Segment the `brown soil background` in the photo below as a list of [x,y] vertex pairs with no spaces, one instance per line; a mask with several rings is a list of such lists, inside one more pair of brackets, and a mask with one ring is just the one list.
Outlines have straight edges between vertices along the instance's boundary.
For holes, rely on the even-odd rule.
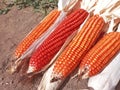
[[[23,82],[19,82],[19,79],[20,75],[18,74],[11,75],[11,74],[7,72],[7,67],[8,65],[11,61],[11,59],[10,59],[14,51],[16,46],[27,34],[29,32],[40,22],[43,16],[39,13],[34,13],[34,11],[30,8],[26,8],[21,10],[17,10],[14,6],[12,9],[12,10],[5,15],[0,15],[0,90],[37,90],[37,88],[41,79],[41,77],[40,75],[38,76],[30,82],[25,81]],[[59,90],[79,90],[80,90],[81,86],[84,87],[86,86],[86,83],[79,83],[75,80],[70,80],[66,83],[68,84],[64,84],[62,89]],[[119,83],[116,90],[120,90],[120,85]],[[79,89],[78,88],[79,86]]]

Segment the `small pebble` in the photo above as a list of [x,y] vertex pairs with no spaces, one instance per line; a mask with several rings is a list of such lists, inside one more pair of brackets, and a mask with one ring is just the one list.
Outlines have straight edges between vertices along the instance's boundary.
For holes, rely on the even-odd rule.
[[7,83],[9,82],[5,83],[7,85],[10,83]]

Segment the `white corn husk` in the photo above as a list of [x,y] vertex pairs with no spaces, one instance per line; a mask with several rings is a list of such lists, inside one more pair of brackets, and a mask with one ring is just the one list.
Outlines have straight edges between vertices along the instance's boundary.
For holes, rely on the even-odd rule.
[[113,19],[120,18],[120,13],[118,12],[120,9],[120,1],[118,0],[106,0],[108,1],[103,0],[99,0],[95,8],[94,14],[97,14],[101,16],[102,18],[103,16],[103,18],[106,23],[111,21]]
[[64,80],[60,80],[55,82],[50,82],[51,78],[51,76],[53,69],[54,65],[50,67],[44,75],[41,81],[40,85],[39,85],[37,90],[58,90],[58,89]]

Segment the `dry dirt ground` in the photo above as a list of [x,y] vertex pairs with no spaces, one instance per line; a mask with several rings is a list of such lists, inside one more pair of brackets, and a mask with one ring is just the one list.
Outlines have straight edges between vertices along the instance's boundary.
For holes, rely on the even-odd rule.
[[[39,13],[34,13],[31,8],[27,8],[19,11],[14,7],[8,14],[4,15],[0,15],[0,90],[37,90],[37,88],[39,84],[41,77],[42,76],[38,76],[30,82],[25,82],[27,81],[21,82],[19,82],[20,78],[19,80],[20,75],[18,74],[11,75],[11,74],[6,71],[7,69],[8,64],[10,63],[12,54],[14,51],[17,44],[24,38],[27,33],[31,31],[34,26],[38,24],[43,16]],[[73,81],[69,81],[61,90],[78,90],[78,85],[77,83],[74,79]],[[120,90],[120,83],[117,88],[117,90]],[[81,86],[81,82],[79,85],[80,86]],[[85,86],[84,84],[83,86]]]

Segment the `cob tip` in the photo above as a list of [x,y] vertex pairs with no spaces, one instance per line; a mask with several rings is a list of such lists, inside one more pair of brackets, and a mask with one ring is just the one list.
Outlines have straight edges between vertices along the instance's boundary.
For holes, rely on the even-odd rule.
[[89,77],[89,73],[87,68],[83,68],[85,69],[79,69],[78,73],[74,75],[71,79],[72,79],[78,78],[79,80],[83,79],[81,80],[86,79],[90,78]]
[[9,70],[11,74],[13,74],[19,71],[20,68],[22,64],[22,61],[19,57],[18,59],[14,59],[16,60],[11,62],[13,63],[10,65],[10,70]]
[[35,67],[31,66],[29,66],[27,72],[27,74],[31,73],[35,71]]
[[89,75],[88,68],[81,68],[83,69],[79,69],[78,73],[78,77],[82,79],[88,79],[89,77]]

